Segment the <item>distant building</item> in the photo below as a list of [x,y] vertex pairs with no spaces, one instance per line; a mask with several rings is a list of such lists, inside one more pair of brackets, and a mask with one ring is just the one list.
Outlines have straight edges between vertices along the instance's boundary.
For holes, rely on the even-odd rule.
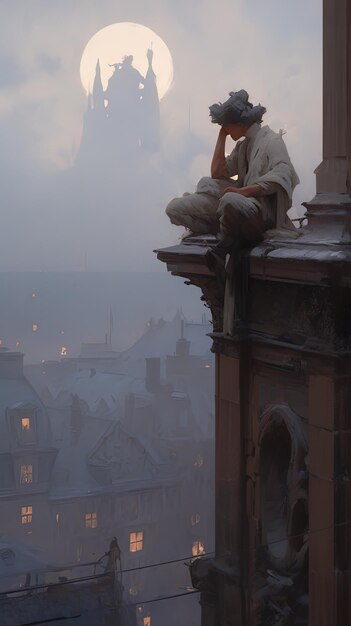
[[[41,495],[40,506],[26,493],[25,502],[15,493],[14,508],[22,507],[26,520],[6,529],[7,534],[34,547],[39,547],[61,564],[93,562],[103,554],[111,537],[116,536],[121,548],[121,568],[133,571],[123,574],[123,584],[130,601],[140,608],[138,616],[150,620],[151,626],[163,626],[166,608],[164,603],[141,606],[144,599],[171,595],[188,586],[188,575],[182,561],[213,551],[213,405],[213,357],[208,351],[208,341],[203,339],[206,325],[187,325],[178,314],[172,322],[150,323],[145,334],[129,351],[115,355],[101,346],[84,346],[81,357],[45,364],[45,375],[41,374],[42,366],[27,369],[42,399],[32,392],[36,400],[50,419],[55,455],[46,492]],[[187,600],[188,623],[196,625],[199,617],[196,596]],[[168,621],[169,625],[178,624],[184,614],[184,606],[175,599]],[[178,562],[143,572],[142,566],[174,560]],[[16,401],[21,401],[21,388],[17,387]]]
[[131,164],[138,162],[138,155],[139,151],[154,152],[159,149],[160,120],[159,103],[155,75],[152,68],[152,52],[147,73],[144,78],[137,69],[133,67],[133,56],[125,57],[122,63],[114,64],[114,72],[109,80],[107,88],[105,92],[101,80],[101,73],[100,62],[97,62],[96,71],[92,92],[88,97],[88,104],[84,119],[83,135],[77,161],[81,165],[93,165],[109,167],[114,166],[117,158],[120,168],[127,159],[126,167],[130,170]]

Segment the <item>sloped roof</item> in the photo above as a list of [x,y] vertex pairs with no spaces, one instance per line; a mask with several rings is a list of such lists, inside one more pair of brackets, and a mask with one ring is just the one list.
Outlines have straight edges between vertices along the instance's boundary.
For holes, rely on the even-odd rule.
[[120,395],[129,392],[132,388],[141,392],[145,391],[144,381],[127,375],[114,373],[97,371],[93,369],[79,369],[58,382],[48,386],[48,389],[54,401],[59,400],[59,396],[61,396],[62,403],[71,401],[72,396],[76,395],[87,404],[91,413],[95,413],[98,411],[101,415],[101,401],[105,402],[107,407],[105,413],[113,412],[118,408]]
[[[89,470],[89,462],[93,460],[96,453],[109,436],[115,442],[116,428],[120,430],[124,441],[130,441],[129,452],[133,447],[135,451],[136,469],[123,476],[120,480],[114,482],[114,486],[106,485],[106,489],[116,488],[125,491],[135,488],[139,488],[147,483],[156,485],[158,480],[169,479],[169,473],[162,459],[150,443],[141,438],[126,432],[118,420],[108,417],[97,417],[91,416],[82,416],[81,427],[78,438],[72,437],[70,420],[67,415],[59,440],[55,444],[60,449],[56,460],[51,491],[51,497],[70,497],[83,494],[87,495],[96,493],[104,488],[101,484],[96,481],[93,475]],[[143,458],[148,460],[151,465],[159,467],[162,472],[158,477],[147,473],[145,465],[138,467],[137,457],[143,449]],[[119,462],[117,456],[114,461]]]
[[192,323],[185,320],[179,310],[171,322],[163,320],[152,325],[147,331],[132,347],[125,351],[120,356],[121,359],[141,360],[150,357],[163,357],[175,354],[177,341],[181,338],[181,322],[184,321],[184,336],[190,343],[190,354],[196,356],[202,356],[210,352],[211,345],[211,341],[207,334],[213,330],[211,324],[207,322],[199,324]]
[[56,569],[53,565],[48,563],[44,554],[36,550],[31,549],[12,539],[1,534],[0,539],[0,577],[9,578],[7,577],[15,576],[29,572],[35,573],[44,572]]

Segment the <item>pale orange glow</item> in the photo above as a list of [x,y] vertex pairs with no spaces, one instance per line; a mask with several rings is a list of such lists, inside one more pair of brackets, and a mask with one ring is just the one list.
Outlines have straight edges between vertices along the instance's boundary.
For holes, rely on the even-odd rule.
[[27,525],[32,523],[32,515],[33,511],[32,506],[24,506],[22,507],[21,508],[21,521],[22,525]]
[[27,431],[31,430],[31,422],[30,418],[23,418],[22,417],[21,422],[22,431]]
[[97,528],[97,513],[95,512],[91,512],[93,513],[86,513],[85,516],[85,527],[88,528],[94,529]]
[[143,626],[151,626],[151,617],[149,616],[145,617],[144,616],[143,622]]
[[30,465],[21,465],[20,476],[20,484],[23,485],[29,485],[33,483],[33,469],[32,465],[28,464]]
[[67,356],[68,354],[68,349],[66,347],[62,346],[60,351],[60,355],[63,356]]
[[142,551],[143,549],[143,531],[137,531],[139,532],[134,532],[130,533],[130,552],[135,552]]
[[36,324],[32,324],[32,330],[33,332],[37,332],[38,330],[38,325]]
[[201,556],[205,554],[204,543],[200,541],[195,541],[193,542],[192,551],[192,556],[196,557],[197,556]]
[[140,24],[125,22],[111,24],[98,31],[88,42],[81,58],[80,71],[81,82],[87,94],[91,93],[94,81],[97,62],[100,61],[102,86],[106,90],[108,82],[113,73],[113,64],[122,62],[125,55],[133,55],[133,66],[145,77],[148,65],[146,53],[149,47],[154,51],[153,68],[156,76],[159,99],[163,98],[172,84],[173,78],[173,62],[171,54],[165,42],[152,30]]

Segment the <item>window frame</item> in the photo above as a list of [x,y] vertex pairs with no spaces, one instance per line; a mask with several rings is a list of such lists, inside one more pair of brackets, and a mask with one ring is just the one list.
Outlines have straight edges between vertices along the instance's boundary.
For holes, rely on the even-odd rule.
[[[19,483],[20,487],[29,488],[27,487],[33,486],[34,482],[34,466],[32,462],[30,463],[25,462],[25,463],[20,462],[19,468],[20,472],[19,479]],[[23,478],[25,478],[27,474],[30,476],[30,480],[23,480]],[[30,468],[30,471],[28,471],[28,468]]]
[[21,526],[23,527],[27,527],[32,525],[33,521],[33,505],[29,504],[27,505],[21,505],[20,509],[21,513]]
[[84,514],[84,522],[85,528],[91,530],[95,530],[98,526],[98,522],[97,511],[89,511]]
[[136,531],[131,531],[129,534],[129,550],[130,554],[133,554],[144,551],[144,529]]

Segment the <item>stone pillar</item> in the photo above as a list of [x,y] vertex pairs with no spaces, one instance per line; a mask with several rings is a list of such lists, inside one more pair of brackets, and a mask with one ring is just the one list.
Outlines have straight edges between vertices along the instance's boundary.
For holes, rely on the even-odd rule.
[[350,529],[350,490],[351,486],[349,478],[351,441],[350,418],[351,376],[346,374],[350,364],[344,361],[342,365],[343,374],[335,372],[333,376],[315,375],[310,377],[309,397],[310,475],[309,479],[310,493],[310,626],[348,625],[350,617],[349,595],[351,582],[349,572],[351,552]]
[[317,194],[328,193],[351,194],[351,43],[351,0],[324,0],[323,29],[323,161],[316,170],[317,182]]

